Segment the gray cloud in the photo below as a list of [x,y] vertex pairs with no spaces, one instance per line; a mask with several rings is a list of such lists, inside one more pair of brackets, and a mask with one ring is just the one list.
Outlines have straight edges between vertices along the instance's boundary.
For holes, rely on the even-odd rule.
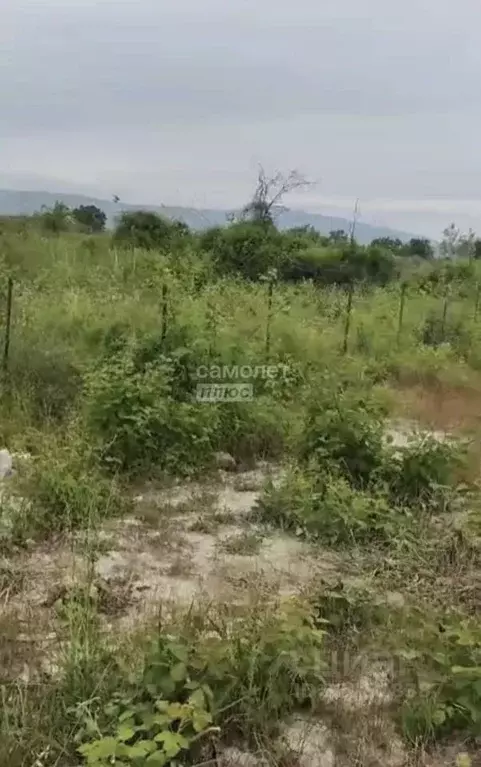
[[[334,206],[337,211],[349,210],[349,198],[362,197],[366,219],[408,227],[425,225],[435,234],[453,211],[462,223],[473,225],[481,211],[481,157],[477,151],[481,125],[481,51],[477,36],[481,15],[481,5],[474,0],[405,0],[403,4],[376,0],[276,0],[177,0],[177,6],[166,0],[3,0],[0,34],[0,170],[17,186],[33,174],[50,186],[81,185],[106,194],[118,189],[127,200],[210,205],[236,205],[248,194],[257,162],[280,168],[296,167],[322,181],[308,200],[310,207]],[[307,205],[307,196],[293,202]]]

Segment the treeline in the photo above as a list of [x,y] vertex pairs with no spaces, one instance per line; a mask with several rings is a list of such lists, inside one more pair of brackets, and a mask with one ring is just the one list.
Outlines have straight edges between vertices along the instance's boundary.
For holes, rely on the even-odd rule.
[[39,231],[46,235],[57,235],[62,233],[105,234],[115,247],[167,252],[179,260],[186,251],[211,261],[214,272],[221,276],[236,275],[251,280],[258,280],[275,270],[278,278],[287,281],[299,281],[308,279],[324,284],[367,281],[377,284],[385,284],[398,276],[402,259],[430,260],[434,257],[429,240],[414,239],[407,243],[387,238],[375,240],[368,246],[361,245],[343,231],[334,231],[326,236],[309,226],[280,231],[273,220],[252,220],[241,218],[222,227],[214,227],[199,233],[191,230],[185,223],[168,219],[154,212],[143,210],[123,212],[118,216],[113,232],[105,233],[107,220],[105,213],[94,205],[70,209],[59,202],[50,209],[45,209],[31,217],[3,218],[0,222],[0,230],[4,232]]
[[[384,285],[404,274],[411,267],[433,262],[435,255],[431,242],[425,238],[413,238],[406,242],[388,237],[375,239],[368,245],[360,245],[351,233],[340,230],[324,235],[309,226],[280,231],[275,224],[285,194],[309,183],[293,171],[286,175],[278,173],[268,178],[261,167],[253,196],[238,216],[234,217],[224,226],[213,227],[201,232],[193,231],[183,222],[171,220],[157,213],[147,210],[124,211],[117,217],[113,231],[106,234],[107,217],[104,211],[94,205],[81,206],[71,209],[59,201],[51,208],[44,208],[34,216],[0,219],[0,232],[25,232],[32,228],[47,235],[65,233],[100,234],[116,248],[137,248],[169,254],[178,265],[191,263],[192,257],[201,259],[209,268],[213,276],[235,276],[254,281],[274,275],[277,279],[293,282],[311,280],[319,284],[350,284],[357,282]],[[466,257],[470,261],[481,256],[481,240],[476,239],[473,232],[464,235],[453,225],[445,230],[436,265],[441,261],[454,263],[454,256]]]

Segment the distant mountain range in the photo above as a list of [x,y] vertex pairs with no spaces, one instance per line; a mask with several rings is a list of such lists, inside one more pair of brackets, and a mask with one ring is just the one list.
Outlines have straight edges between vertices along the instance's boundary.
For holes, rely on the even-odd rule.
[[[51,207],[59,200],[71,208],[92,204],[102,209],[107,214],[109,226],[113,225],[116,217],[121,212],[141,209],[157,212],[170,218],[183,221],[190,227],[197,230],[225,224],[229,215],[236,211],[163,206],[126,204],[122,201],[116,202],[76,194],[7,190],[0,190],[0,215],[30,215],[41,210],[42,206]],[[303,226],[311,226],[324,235],[333,230],[342,230],[349,232],[351,223],[348,219],[310,213],[300,210],[287,210],[279,215],[276,222],[280,229]],[[379,237],[392,237],[406,241],[416,235],[383,227],[379,227],[358,221],[356,227],[356,239],[361,243],[366,244]]]

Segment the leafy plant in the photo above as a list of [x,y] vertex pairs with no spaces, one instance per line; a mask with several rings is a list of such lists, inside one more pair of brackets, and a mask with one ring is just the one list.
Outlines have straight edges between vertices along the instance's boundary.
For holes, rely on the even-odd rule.
[[183,472],[191,468],[208,464],[212,454],[212,440],[216,425],[216,411],[191,402],[178,402],[171,397],[172,385],[172,368],[169,362],[146,363],[140,370],[136,364],[131,351],[127,350],[111,357],[87,377],[84,411],[89,430],[99,441],[101,460],[116,469],[136,473],[154,468]]
[[417,685],[406,699],[401,712],[404,733],[412,740],[421,739],[428,740],[457,731],[463,731],[477,737],[481,734],[481,634],[478,622],[466,619],[456,620],[455,616],[448,618],[440,633],[439,627],[425,624],[421,640],[408,652],[399,651]]
[[302,437],[299,450],[300,460],[305,464],[315,465],[324,471],[332,471],[339,472],[355,485],[362,487],[372,479],[375,472],[383,465],[383,440],[384,426],[382,416],[382,410],[379,405],[361,396],[347,392],[327,392],[321,399],[312,406],[308,418]]
[[259,502],[258,511],[259,518],[264,522],[278,525],[298,535],[333,545],[343,545],[378,540],[388,540],[392,535],[397,534],[406,521],[398,512],[391,507],[386,496],[358,490],[352,487],[346,478],[313,470],[309,471],[293,470],[278,488],[269,484]]
[[19,494],[30,501],[16,520],[17,534],[30,535],[44,534],[94,525],[103,518],[124,513],[129,509],[128,499],[122,492],[117,479],[104,476],[96,464],[95,458],[89,448],[78,437],[73,429],[65,440],[44,440],[38,455],[28,462],[17,482]]
[[[78,751],[86,759],[86,763],[95,767],[106,767],[114,762],[120,765],[162,767],[169,764],[173,766],[185,764],[185,757],[194,751],[199,742],[209,736],[219,731],[212,726],[212,717],[206,708],[207,701],[205,691],[199,687],[192,690],[184,704],[162,698],[145,700],[144,696],[132,696],[117,694],[104,709],[104,713],[112,723],[107,730],[111,735],[104,734],[80,746]],[[178,666],[171,670],[172,677],[177,680],[182,676]],[[91,732],[99,729],[94,722],[90,720],[87,724]]]

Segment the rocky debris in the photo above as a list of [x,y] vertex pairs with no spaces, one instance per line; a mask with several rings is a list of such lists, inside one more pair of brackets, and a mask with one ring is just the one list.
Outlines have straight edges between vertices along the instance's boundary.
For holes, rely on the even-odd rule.
[[331,745],[331,734],[328,728],[320,722],[298,717],[284,729],[283,739],[290,751],[295,755],[296,763],[299,767],[335,767],[335,757]]
[[421,430],[416,423],[404,420],[399,421],[392,421],[389,426],[384,435],[384,442],[392,448],[401,450],[420,443],[427,438],[441,443],[453,441],[453,436],[444,431],[427,429]]
[[10,476],[13,474],[13,459],[11,453],[6,449],[2,449],[0,452],[0,480],[1,480]]
[[236,461],[230,453],[224,452],[217,452],[214,456],[215,465],[219,469],[230,472],[237,472],[237,465]]
[[329,705],[339,704],[345,711],[364,711],[371,706],[378,707],[388,706],[392,701],[391,677],[389,669],[382,665],[383,664],[373,665],[369,673],[362,676],[353,683],[346,683],[334,684],[327,687],[323,694],[323,701]]
[[266,761],[249,752],[243,751],[235,747],[229,747],[219,754],[217,762],[220,767],[263,767],[263,765],[267,765]]

